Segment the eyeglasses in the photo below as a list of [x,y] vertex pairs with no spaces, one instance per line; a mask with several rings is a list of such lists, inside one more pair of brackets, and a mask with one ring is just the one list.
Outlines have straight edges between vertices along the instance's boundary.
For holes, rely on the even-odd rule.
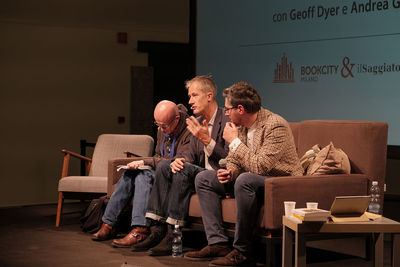
[[224,111],[225,113],[228,112],[233,109],[237,109],[237,106],[234,106],[230,108],[224,107]]
[[166,129],[169,127],[175,122],[176,118],[173,119],[175,120],[173,120],[168,124],[160,124],[155,121],[154,122],[155,125],[165,130]]

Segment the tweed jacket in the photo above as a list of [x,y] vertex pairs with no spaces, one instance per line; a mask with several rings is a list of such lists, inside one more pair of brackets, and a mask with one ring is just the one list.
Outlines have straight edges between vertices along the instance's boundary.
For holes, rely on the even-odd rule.
[[227,158],[227,169],[231,169],[233,173],[233,179],[236,179],[239,174],[243,172],[249,172],[261,175],[270,176],[281,176],[302,175],[303,171],[296,151],[294,140],[290,127],[285,119],[278,115],[268,110],[261,108],[257,116],[256,123],[256,128],[253,139],[253,147],[252,151],[247,145],[247,128],[243,126],[239,126],[239,138],[242,142],[235,151],[230,151]]
[[[228,153],[229,149],[229,143],[225,142],[223,138],[223,133],[226,123],[231,120],[225,115],[222,108],[218,108],[216,116],[214,122],[212,130],[211,137],[216,143],[213,152],[208,159],[211,166],[215,170],[219,169],[219,160],[226,157]],[[204,168],[205,166],[205,159],[204,144],[200,141],[193,135],[190,141],[190,145],[188,150],[184,152],[184,157],[187,162],[197,165]],[[201,116],[197,118],[200,123],[204,120]]]
[[173,159],[177,157],[182,157],[183,152],[188,149],[190,140],[192,136],[190,132],[186,127],[186,119],[188,116],[186,107],[179,103],[177,106],[180,113],[180,119],[177,128],[176,132],[172,138],[175,138],[175,145],[174,154],[172,158],[168,154],[165,150],[164,144],[167,136],[160,130],[158,130],[157,135],[157,142],[155,150],[155,153],[153,157],[147,157],[143,159],[146,165],[151,165],[154,169],[160,160]]

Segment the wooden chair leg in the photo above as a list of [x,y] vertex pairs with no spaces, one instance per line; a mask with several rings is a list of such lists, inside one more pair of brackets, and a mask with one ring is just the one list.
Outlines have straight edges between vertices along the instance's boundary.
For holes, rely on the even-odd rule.
[[64,199],[63,194],[62,192],[59,192],[58,206],[57,210],[56,221],[56,227],[59,227],[60,224],[62,211],[63,207],[63,203]]

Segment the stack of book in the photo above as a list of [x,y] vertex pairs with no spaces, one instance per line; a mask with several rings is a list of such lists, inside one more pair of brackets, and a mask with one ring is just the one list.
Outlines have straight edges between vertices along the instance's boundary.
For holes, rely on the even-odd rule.
[[324,222],[328,220],[331,214],[330,211],[321,209],[312,209],[304,208],[300,208],[298,209],[294,209],[293,214],[294,217],[301,220],[302,221],[319,221]]

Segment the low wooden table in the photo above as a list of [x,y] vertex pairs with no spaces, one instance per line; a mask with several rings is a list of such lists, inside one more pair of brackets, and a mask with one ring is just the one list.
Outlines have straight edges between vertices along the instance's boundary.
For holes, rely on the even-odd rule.
[[377,234],[377,237],[373,251],[374,251],[373,257],[374,266],[378,266],[383,267],[384,258],[383,253],[384,244],[383,239],[383,233],[392,233],[392,257],[391,261],[393,266],[400,267],[400,223],[387,218],[383,217],[374,221],[364,222],[352,222],[340,223],[328,222],[324,223],[320,222],[302,222],[298,220],[283,216],[283,231],[282,254],[282,266],[287,267],[292,266],[293,249],[292,247],[293,241],[295,245],[295,267],[301,267],[306,266],[306,243],[307,235],[314,235],[332,233],[366,233]]

